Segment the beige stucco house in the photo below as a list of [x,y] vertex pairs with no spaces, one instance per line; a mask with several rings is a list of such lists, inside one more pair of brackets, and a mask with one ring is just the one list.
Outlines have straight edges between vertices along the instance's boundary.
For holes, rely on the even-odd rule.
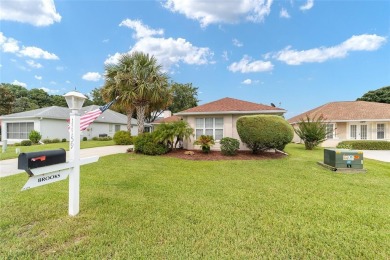
[[[242,116],[263,114],[276,115],[282,116],[286,111],[284,109],[251,102],[244,101],[232,98],[225,98],[208,103],[176,113],[175,112],[176,120],[186,120],[194,130],[195,136],[189,140],[185,140],[183,144],[185,149],[200,149],[199,146],[193,145],[194,141],[201,135],[210,135],[214,137],[215,143],[211,148],[213,150],[219,150],[220,146],[219,142],[224,137],[231,137],[240,140],[239,136],[236,129],[236,123],[238,118]],[[239,148],[244,150],[248,148],[242,142]]]
[[[298,127],[298,124],[302,118],[305,119],[307,115],[311,118],[322,115],[325,119],[329,133],[326,141],[322,143],[322,147],[334,147],[340,142],[344,140],[385,140],[390,141],[390,104],[361,101],[347,101],[343,102],[331,102],[291,118],[287,121],[294,127]],[[293,141],[296,142],[301,142],[300,138],[295,133]]]

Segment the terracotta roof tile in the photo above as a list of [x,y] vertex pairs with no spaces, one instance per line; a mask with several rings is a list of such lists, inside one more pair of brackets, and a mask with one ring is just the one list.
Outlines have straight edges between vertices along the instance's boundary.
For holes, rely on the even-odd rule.
[[307,114],[311,118],[315,116],[323,115],[327,121],[341,121],[364,120],[375,120],[379,119],[384,120],[390,120],[390,104],[382,103],[371,102],[361,101],[345,101],[343,102],[332,102],[313,109],[291,118],[287,121],[290,123],[294,123],[299,122],[301,118],[305,118]]
[[169,123],[178,121],[182,119],[181,117],[174,115],[169,117],[156,120],[153,122],[151,123],[154,124]]
[[285,112],[284,109],[279,108],[261,104],[245,101],[227,97],[225,98],[208,103],[195,107],[176,113],[180,115],[193,113],[212,112],[221,112],[242,111],[242,112],[249,111],[260,111],[271,110],[276,111]]

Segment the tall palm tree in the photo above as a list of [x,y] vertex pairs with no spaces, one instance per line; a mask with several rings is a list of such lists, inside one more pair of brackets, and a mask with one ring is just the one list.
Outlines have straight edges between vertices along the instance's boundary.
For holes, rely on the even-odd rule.
[[138,129],[138,133],[143,133],[144,129],[145,115],[149,107],[155,107],[155,104],[164,103],[160,101],[170,95],[168,81],[168,77],[161,71],[162,67],[158,64],[154,56],[140,52],[134,52],[130,54],[123,54],[120,58],[118,64],[105,66],[105,83],[102,90],[102,94],[105,99],[112,99],[119,95],[117,102],[117,106],[125,110],[128,117],[128,128],[130,132],[131,116],[135,108],[137,115]]

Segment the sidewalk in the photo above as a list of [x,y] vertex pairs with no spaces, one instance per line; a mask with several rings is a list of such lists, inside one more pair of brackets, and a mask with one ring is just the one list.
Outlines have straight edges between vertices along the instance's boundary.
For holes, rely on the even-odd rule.
[[[131,145],[125,145],[121,146],[117,145],[118,146],[110,146],[82,149],[80,151],[80,156],[81,158],[93,156],[97,155],[101,157],[104,156],[108,155],[122,153],[126,153],[127,148],[134,147]],[[15,159],[4,160],[0,161],[0,178],[24,172],[25,171],[17,169],[18,160],[17,158]],[[69,158],[69,155],[67,151],[67,158]]]

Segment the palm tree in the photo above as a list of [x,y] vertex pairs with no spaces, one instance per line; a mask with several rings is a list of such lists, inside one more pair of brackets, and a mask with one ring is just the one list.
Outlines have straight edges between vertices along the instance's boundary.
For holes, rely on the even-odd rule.
[[162,67],[158,64],[155,57],[141,52],[134,52],[130,54],[123,54],[120,58],[118,64],[113,65],[111,64],[106,66],[105,81],[102,92],[103,97],[107,100],[112,99],[119,96],[115,105],[125,110],[128,117],[128,128],[130,132],[130,122],[134,109],[137,111],[138,133],[143,133],[144,129],[145,115],[149,107],[155,107],[155,104],[164,103],[161,100],[171,96],[169,88],[167,76],[161,72]]

